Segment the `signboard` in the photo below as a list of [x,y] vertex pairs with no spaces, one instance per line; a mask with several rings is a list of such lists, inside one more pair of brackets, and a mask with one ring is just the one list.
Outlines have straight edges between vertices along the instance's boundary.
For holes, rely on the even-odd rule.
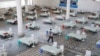
[[[71,8],[77,8],[78,7],[77,3],[78,5],[78,0],[71,0],[71,4],[70,2],[71,6]],[[67,0],[60,0],[60,2],[59,6],[66,7],[67,5]]]

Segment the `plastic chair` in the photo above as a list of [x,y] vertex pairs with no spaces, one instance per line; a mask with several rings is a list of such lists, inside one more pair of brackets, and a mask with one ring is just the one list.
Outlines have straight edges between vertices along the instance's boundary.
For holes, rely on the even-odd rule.
[[85,56],[91,56],[91,51],[87,50],[86,51]]
[[82,32],[79,30],[77,30],[76,33],[79,34]]
[[57,42],[53,42],[52,48],[53,47],[57,47]]
[[81,18],[85,20],[85,17],[83,17]]
[[96,28],[99,28],[99,25],[96,25]]
[[86,35],[85,29],[82,29],[81,34]]
[[31,34],[31,38],[34,39],[34,34]]
[[68,40],[69,38],[68,34],[67,36],[66,34],[65,39]]
[[40,48],[39,51],[41,53],[43,53],[43,49]]
[[36,46],[34,44],[37,44],[38,42],[38,41],[34,36],[34,34],[31,34],[31,39],[35,40],[34,41],[34,42],[35,43],[31,46],[34,47]]
[[63,55],[64,49],[64,45],[60,45],[60,49]]
[[12,28],[10,26],[9,31],[12,32]]
[[[10,27],[8,31],[11,36],[12,37],[13,37],[12,34],[13,36],[13,31],[11,27]],[[10,37],[9,39],[11,39]]]
[[80,34],[85,35],[86,35],[86,33],[84,31]]
[[43,52],[43,49],[40,48],[39,50],[40,56],[42,56]]
[[64,56],[64,45],[60,45],[61,54],[63,54],[60,56]]
[[58,31],[61,31],[61,29],[62,28],[58,27]]

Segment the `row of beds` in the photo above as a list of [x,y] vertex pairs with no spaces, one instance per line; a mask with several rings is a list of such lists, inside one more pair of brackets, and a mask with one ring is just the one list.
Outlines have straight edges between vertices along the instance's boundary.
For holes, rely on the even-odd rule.
[[[64,15],[60,14],[62,15],[58,15],[51,19],[52,18],[46,19],[44,19],[43,22],[46,23],[52,24],[56,22],[53,22],[56,20],[54,19],[64,20],[65,19],[65,15],[63,14]],[[42,8],[41,11],[43,11],[44,14],[42,15],[41,13],[40,16],[44,16],[45,13],[45,17],[46,16],[50,15],[48,13],[48,9],[46,8]],[[39,28],[39,27],[33,24],[29,23],[25,25],[27,26],[26,27],[31,29],[35,28]],[[7,20],[8,23],[15,24],[17,23],[17,19],[16,18],[13,20]],[[55,13],[59,14],[63,11],[56,9],[58,8],[53,8],[54,12]],[[37,18],[37,15],[33,16],[27,16],[27,19],[32,19]],[[81,19],[77,19],[75,20],[81,22],[85,23],[87,20]],[[26,13],[28,14],[32,14],[37,13],[35,9],[32,13],[32,11]],[[0,18],[5,19],[4,16],[1,16]],[[97,21],[93,23],[99,24],[99,22]],[[69,24],[68,25],[71,23],[67,23],[63,25],[65,25]],[[93,16],[89,16],[90,19],[91,17],[94,18]],[[15,16],[17,15],[15,14],[14,14]],[[46,13],[47,13],[47,14],[46,15]],[[73,25],[73,24],[72,23],[72,25]]]
[[[30,15],[26,16],[26,18],[30,20],[34,20],[38,18],[37,11],[36,10],[30,11],[29,11],[25,13]],[[45,17],[49,17],[51,13],[48,11],[51,11],[47,8],[43,7],[44,8],[41,8],[40,12],[41,10],[40,16]],[[57,8],[52,8],[53,11],[51,12],[55,14],[61,14],[62,12],[62,10]],[[6,21],[9,23],[14,24],[18,23],[16,21],[18,20],[15,19],[11,19]],[[76,14],[76,10],[74,13],[74,9],[72,13],[69,13],[71,14],[69,15],[76,16],[77,12]],[[0,19],[1,19],[5,20],[4,15],[2,15]],[[57,15],[59,16],[55,16],[61,18],[63,18],[59,15]],[[14,14],[15,17],[17,17],[17,14]],[[24,16],[24,15],[23,14],[23,16]]]
[[[74,31],[76,32],[71,32],[67,34],[65,38],[68,39],[69,37],[74,38],[81,41],[85,41],[88,35],[89,34],[85,31],[89,31],[95,33],[96,33],[100,31],[100,26],[99,28],[100,24],[100,21],[96,21],[92,22],[91,25],[92,26],[88,25],[90,26],[84,26],[80,27],[83,29],[79,30]],[[52,29],[53,34],[56,35],[62,35],[63,34],[62,31],[63,33],[63,28],[69,27],[68,28],[70,27],[72,29],[76,27],[79,27],[78,24],[87,24],[87,23],[89,19],[83,18],[78,18],[80,19],[76,19],[72,21],[66,22],[62,24],[60,25],[62,26],[56,26],[53,28]],[[65,47],[60,48],[56,47],[54,47],[51,45],[44,45],[40,47],[40,51],[41,53],[45,51],[46,52],[48,52],[52,54],[53,55],[59,55],[57,54],[62,53],[62,51],[64,48]],[[38,44],[38,39],[36,42],[30,38],[28,37],[29,38],[25,37],[24,38],[20,38],[18,41],[19,44],[25,44],[29,46],[32,46],[33,42],[35,44],[33,45]],[[40,26],[38,25],[34,22],[32,23],[30,23],[26,24],[26,26],[31,29],[30,26],[33,25],[31,26],[35,25],[33,26],[37,25],[38,28]],[[50,22],[48,23],[43,20],[43,23],[48,24],[50,24]],[[52,17],[51,18],[49,17],[48,19],[51,19]],[[92,23],[93,23],[95,24],[92,25]],[[49,30],[50,29],[46,30],[49,31]],[[55,20],[54,22],[56,23]],[[29,39],[31,40],[26,40]],[[29,27],[28,26],[29,24]]]
[[[80,27],[83,29],[79,30],[74,31],[76,32],[71,32],[66,35],[66,39],[70,38],[68,37],[74,38],[81,41],[85,41],[88,35],[89,34],[85,31],[90,31],[94,33],[96,33],[100,31],[100,26],[99,28],[100,24],[99,25],[100,21],[99,23],[95,22],[94,23],[93,21],[94,25],[91,24],[91,26],[84,26]],[[58,35],[62,35],[63,29],[61,28],[65,27],[63,28],[70,27],[72,30],[74,27],[78,27],[78,24],[82,24],[88,22],[88,21],[85,17],[85,19],[84,18],[82,19],[78,19],[68,22],[63,23],[62,26],[56,26],[53,28],[52,29],[53,34],[56,35],[54,34]],[[62,53],[62,49],[57,47],[52,47],[52,45],[44,45],[40,47],[40,51],[43,52],[41,51],[45,52],[43,51],[51,53],[53,55],[59,55],[57,54]],[[19,44],[25,44],[29,46],[32,46],[33,42],[35,44],[33,45],[38,44],[38,40],[29,38],[30,37],[22,37],[24,38],[20,38],[18,41]],[[34,21],[31,25],[37,25]],[[48,28],[47,32],[49,30]],[[86,19],[86,22],[85,20]],[[47,23],[46,22],[46,24],[47,24]],[[39,25],[38,26],[39,28]],[[35,38],[36,38],[36,37],[35,36]],[[36,41],[35,42],[35,40],[36,40]]]
[[[62,26],[56,26],[53,28],[52,29],[53,34],[60,35],[62,35],[63,29],[63,28],[70,27],[72,30],[74,27],[78,27],[78,24],[82,23],[83,24],[87,23],[88,21],[88,19],[86,18],[78,18],[80,19],[76,19],[72,21],[66,22],[62,24],[60,25]],[[38,39],[37,41],[36,36],[35,38],[33,34],[31,37],[26,37],[20,38],[18,39],[18,43],[19,45],[22,44],[22,43],[27,45],[28,46],[35,46],[33,45],[38,44]],[[45,51],[50,53],[54,55],[59,55],[57,54],[61,53],[61,49],[56,47],[53,47],[49,45],[44,45],[40,47],[40,51]],[[84,41],[86,39],[87,35],[86,33],[84,34],[85,33],[80,33],[80,31],[75,31],[77,32],[71,32],[67,34],[66,38],[72,37],[79,40]],[[58,15],[54,17],[48,17],[48,19],[43,19],[43,23],[48,24],[53,24],[57,22],[54,20],[65,20],[65,15],[59,14],[61,15]],[[95,24],[91,26],[84,26],[80,27],[82,28],[83,31],[83,29],[93,32],[97,33],[100,29],[99,25],[100,27],[100,21],[94,21],[93,23]],[[8,36],[13,37],[14,36],[13,32],[11,28],[8,29],[10,30],[8,30],[4,31],[6,30],[2,31],[4,30],[0,31],[0,36],[4,37]],[[32,23],[27,23],[25,26],[26,28],[34,30],[37,29],[41,28],[40,27],[34,20]],[[17,23],[17,19],[13,19],[16,21]],[[9,22],[9,20],[6,21]],[[49,30],[48,28],[47,32]],[[28,19],[28,16],[27,17]]]
[[[26,14],[29,14],[26,18],[30,20],[34,20],[38,18],[37,11],[35,10],[31,11],[26,12]],[[40,12],[41,10],[40,16],[45,17],[49,17],[51,13],[49,11],[51,11],[47,8],[43,7],[44,8],[41,8]],[[94,13],[96,14],[89,15],[88,18],[93,19],[98,19],[100,16],[98,13]],[[57,14],[61,14],[63,10],[56,8],[52,8],[53,12],[52,13]],[[17,22],[16,18],[14,19],[7,20],[7,22],[12,24],[16,24]],[[71,10],[71,11],[70,15],[73,16],[77,16],[77,12],[75,10]],[[60,19],[64,18],[65,20],[64,16],[65,17],[64,13],[63,15],[58,15],[54,17]],[[5,20],[5,18],[4,14],[0,16],[0,20]],[[6,11],[6,14],[10,14],[9,10],[7,13]],[[14,14],[15,17],[17,17],[17,14]],[[23,16],[24,16],[24,15],[23,14]]]

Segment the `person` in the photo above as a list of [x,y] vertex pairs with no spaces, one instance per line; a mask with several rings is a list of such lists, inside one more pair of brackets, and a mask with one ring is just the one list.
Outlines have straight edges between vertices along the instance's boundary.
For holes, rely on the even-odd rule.
[[48,38],[47,42],[49,42],[51,40],[53,44],[53,36],[52,29],[50,29],[50,31],[48,33],[49,38]]

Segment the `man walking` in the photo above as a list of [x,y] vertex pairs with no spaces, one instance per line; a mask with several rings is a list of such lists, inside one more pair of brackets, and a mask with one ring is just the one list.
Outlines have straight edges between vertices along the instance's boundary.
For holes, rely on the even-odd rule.
[[53,44],[53,36],[52,29],[50,29],[50,31],[48,33],[49,37],[47,41],[48,42],[51,40]]

